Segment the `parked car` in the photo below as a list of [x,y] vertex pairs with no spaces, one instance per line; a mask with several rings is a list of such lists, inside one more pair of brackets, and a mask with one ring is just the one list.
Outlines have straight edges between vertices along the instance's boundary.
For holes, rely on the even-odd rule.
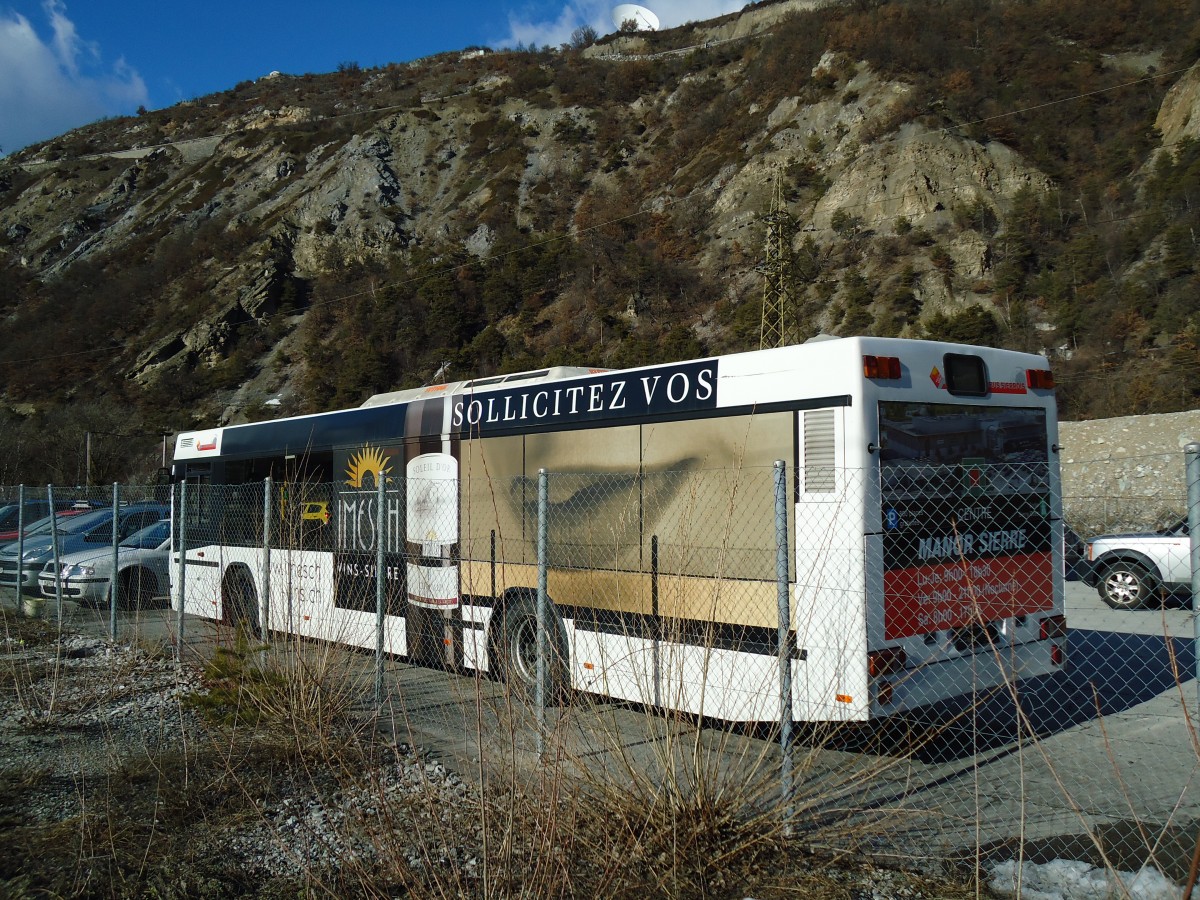
[[[51,518],[48,514],[41,518],[25,522],[25,537],[38,534],[49,533]],[[64,520],[91,511],[93,507],[73,507],[60,510],[55,514],[60,523]],[[11,530],[0,531],[0,545],[15,541],[19,535],[15,520]]]
[[[21,593],[39,593],[38,576],[46,563],[52,561],[54,556],[53,538],[48,530],[24,539],[22,559],[17,560],[17,543],[11,543],[0,548],[0,587],[15,588]],[[58,532],[58,551],[60,559],[67,554],[106,544],[111,547],[114,512],[110,507],[86,512],[61,523]],[[118,522],[118,541],[149,525],[169,516],[169,508],[163,504],[138,503],[121,507],[117,510]]]
[[1191,546],[1187,520],[1183,519],[1166,528],[1153,532],[1100,535],[1087,541],[1087,561],[1082,565],[1084,582],[1098,589],[1101,598],[1112,608],[1125,610],[1142,608],[1167,593],[1172,593],[1189,587],[1191,579],[1190,562]]
[[[50,504],[43,500],[25,500],[25,534],[32,534],[37,527],[50,522]],[[0,506],[0,545],[18,539],[17,519],[20,508],[19,504],[11,503],[6,506]],[[89,510],[92,506],[76,506],[69,500],[54,500],[59,516],[77,516]]]
[[[124,608],[142,608],[155,598],[169,593],[170,519],[165,519],[148,526],[120,541],[117,552],[118,605]],[[62,597],[90,605],[106,605],[109,601],[113,567],[113,550],[110,545],[96,546],[60,557],[59,580]],[[56,598],[55,564],[53,559],[45,565],[38,578],[42,596]]]

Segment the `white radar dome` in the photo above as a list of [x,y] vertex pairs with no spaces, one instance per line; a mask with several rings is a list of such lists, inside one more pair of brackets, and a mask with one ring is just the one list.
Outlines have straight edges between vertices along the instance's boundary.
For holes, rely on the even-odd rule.
[[635,4],[621,4],[612,9],[612,20],[615,27],[619,29],[625,27],[627,22],[632,22],[636,26],[633,30],[642,31],[657,31],[661,24],[655,13],[645,7]]

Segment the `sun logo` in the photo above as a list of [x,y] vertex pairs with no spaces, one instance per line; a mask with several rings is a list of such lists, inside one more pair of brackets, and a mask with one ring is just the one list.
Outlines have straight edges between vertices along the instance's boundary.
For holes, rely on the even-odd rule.
[[368,444],[358,453],[350,457],[348,467],[345,473],[348,477],[346,483],[353,488],[375,487],[379,482],[379,478],[391,472],[391,467],[380,448],[371,448]]

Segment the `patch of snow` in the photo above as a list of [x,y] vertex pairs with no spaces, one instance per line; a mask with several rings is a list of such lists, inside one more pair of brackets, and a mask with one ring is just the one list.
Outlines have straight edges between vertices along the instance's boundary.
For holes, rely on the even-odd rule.
[[1070,860],[1054,860],[1044,864],[1026,862],[1020,865],[1015,861],[1006,861],[992,866],[989,887],[1002,896],[1016,896],[1019,884],[1021,900],[1103,900],[1128,897],[1132,900],[1176,900],[1181,894],[1181,889],[1152,867],[1144,867],[1136,873],[1099,869],[1086,862]]

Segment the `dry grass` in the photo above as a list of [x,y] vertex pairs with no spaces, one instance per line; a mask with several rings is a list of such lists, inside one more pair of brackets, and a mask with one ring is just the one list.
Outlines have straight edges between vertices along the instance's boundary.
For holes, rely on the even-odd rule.
[[[64,750],[61,760],[0,770],[0,896],[160,897],[307,896],[758,898],[896,896],[960,898],[979,895],[980,859],[954,880],[875,871],[865,889],[862,856],[890,833],[939,815],[906,802],[864,804],[878,781],[902,782],[917,755],[956,728],[967,727],[987,696],[954,718],[920,730],[814,726],[803,729],[793,751],[796,794],[781,798],[778,733],[573,696],[551,712],[543,759],[534,757],[528,700],[486,677],[437,673],[391,665],[389,703],[375,709],[370,656],[328,644],[276,636],[267,644],[237,629],[223,631],[192,692],[131,744],[115,725],[95,728],[90,751],[105,763],[85,772],[70,760],[80,743],[57,732],[69,718],[122,698],[136,671],[122,656],[107,669],[109,679],[80,694],[65,690],[78,673],[63,666],[56,624],[8,617],[3,618],[6,654],[0,665],[0,694],[25,714],[20,726],[30,740],[53,741]],[[445,707],[458,710],[479,756],[452,775],[413,747],[424,746],[415,696],[428,678],[438,680]],[[1017,753],[1054,769],[1027,720],[1016,722]],[[46,796],[58,797],[57,815],[38,812]],[[1096,833],[1079,809],[1084,834]],[[161,659],[161,645],[141,647]],[[1118,754],[1105,743],[1115,769]]]

